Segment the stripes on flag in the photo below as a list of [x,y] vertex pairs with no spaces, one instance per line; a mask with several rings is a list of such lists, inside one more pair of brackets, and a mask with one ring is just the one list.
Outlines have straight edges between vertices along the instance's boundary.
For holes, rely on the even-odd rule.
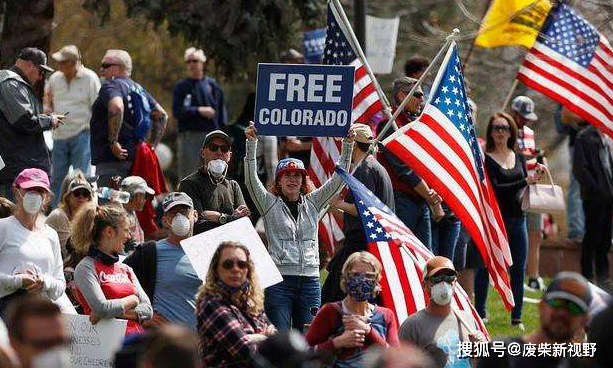
[[613,136],[613,50],[605,38],[571,6],[562,3],[551,11],[545,24],[536,42],[527,55],[519,71],[517,78],[525,84],[555,100],[611,136]]
[[[328,3],[328,21],[326,41],[323,63],[327,65],[351,65],[355,67],[352,116],[351,122],[367,122],[371,117],[382,109],[383,105],[377,94],[376,89],[365,67],[357,56],[344,32],[350,25],[339,23],[343,21],[332,6]],[[332,138],[317,137],[312,140],[312,145],[309,174],[317,188],[332,176],[335,164],[340,154],[340,142]],[[342,231],[342,221],[327,212],[323,216],[319,229],[319,234],[324,243],[329,254],[333,254],[334,244],[344,238]]]

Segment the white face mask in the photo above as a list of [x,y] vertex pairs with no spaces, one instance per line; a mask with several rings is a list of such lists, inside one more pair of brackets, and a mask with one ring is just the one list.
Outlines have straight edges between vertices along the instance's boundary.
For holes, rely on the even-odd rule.
[[43,202],[43,197],[39,194],[35,192],[28,192],[23,196],[22,203],[23,207],[26,212],[31,215],[36,215],[40,210],[42,206]]
[[431,299],[437,304],[441,306],[448,305],[451,301],[453,294],[453,288],[452,284],[445,282],[440,282],[431,287]]
[[210,174],[216,177],[220,177],[224,175],[227,168],[227,163],[223,160],[220,159],[210,160],[207,166],[208,170]]
[[178,213],[172,221],[171,226],[172,233],[178,237],[184,237],[190,234],[191,228],[191,221],[185,216],[180,213]]
[[44,351],[40,353],[33,357],[32,364],[32,368],[47,368],[49,367],[66,368],[70,367],[70,352],[66,347],[62,346],[58,346]]

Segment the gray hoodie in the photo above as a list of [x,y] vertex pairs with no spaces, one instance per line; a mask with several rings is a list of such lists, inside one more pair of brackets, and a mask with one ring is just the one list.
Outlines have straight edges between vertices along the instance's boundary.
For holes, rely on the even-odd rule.
[[43,131],[51,129],[51,116],[42,114],[42,107],[32,87],[23,77],[21,72],[16,66],[6,70],[0,70],[0,155],[4,159],[6,166],[0,173],[0,183],[12,183],[17,174],[26,168],[40,168],[50,173],[50,156],[44,141]]
[[[300,196],[298,207],[298,215],[297,220],[292,216],[289,209],[282,199],[269,192],[260,181],[257,175],[256,153],[257,141],[246,141],[245,171],[245,184],[259,212],[263,218],[268,244],[268,251],[276,265],[282,275],[319,277],[318,223],[326,206],[339,193],[343,186],[343,181],[336,173],[319,188],[310,193]],[[350,164],[353,143],[343,142],[339,164],[343,168],[348,169]]]

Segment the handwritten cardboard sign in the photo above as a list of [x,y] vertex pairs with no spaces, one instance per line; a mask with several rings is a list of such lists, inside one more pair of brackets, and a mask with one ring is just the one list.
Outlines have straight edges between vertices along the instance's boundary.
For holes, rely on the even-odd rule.
[[70,368],[107,367],[112,367],[115,354],[121,346],[126,331],[127,320],[122,320],[112,319],[102,320],[95,325],[92,325],[87,315],[81,315],[63,314],[66,324],[66,330],[73,339],[70,349]]

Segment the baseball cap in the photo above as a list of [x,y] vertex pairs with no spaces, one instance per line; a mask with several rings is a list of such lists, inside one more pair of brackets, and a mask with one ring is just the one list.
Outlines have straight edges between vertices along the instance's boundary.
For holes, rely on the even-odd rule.
[[542,298],[547,301],[553,299],[564,299],[576,303],[583,311],[587,313],[592,299],[592,294],[587,280],[581,275],[575,272],[563,271],[557,274],[546,290],[546,291]]
[[70,193],[78,189],[85,189],[92,194],[93,190],[93,189],[90,183],[86,181],[73,179],[69,184],[68,189],[67,191]]
[[50,185],[49,178],[46,172],[40,169],[36,168],[28,168],[20,172],[14,181],[14,185],[22,189],[38,188],[42,188],[50,192]]
[[144,193],[154,195],[156,191],[149,187],[144,179],[138,176],[128,176],[122,180],[121,185],[121,190],[129,193],[132,195],[139,193]]
[[47,57],[45,53],[41,50],[37,48],[33,47],[27,47],[22,49],[18,56],[18,60],[19,59],[32,62],[34,64],[44,71],[47,72],[53,72],[54,70],[47,65]]
[[355,138],[354,138],[356,142],[365,143],[366,143],[370,144],[374,138],[372,131],[372,129],[368,125],[360,123],[356,123],[354,124],[353,125],[353,129],[356,134]]
[[534,101],[530,98],[526,96],[517,96],[512,102],[511,109],[526,119],[535,121],[538,120],[538,116],[534,113],[535,106]]
[[434,276],[439,272],[445,270],[450,271],[454,274],[457,274],[452,261],[446,257],[440,256],[435,256],[427,261],[425,267],[424,274],[424,278],[428,278]]
[[288,172],[298,172],[305,176],[307,175],[307,172],[302,161],[298,159],[294,158],[286,158],[279,161],[275,173],[275,177],[278,177]]
[[204,140],[203,143],[202,147],[206,147],[210,142],[211,141],[216,138],[220,138],[224,140],[230,146],[232,145],[232,141],[230,137],[224,132],[220,130],[214,130],[206,135]]
[[56,52],[51,55],[52,59],[57,62],[70,61],[76,61],[80,60],[80,54],[78,48],[74,45],[66,45]]
[[192,199],[184,192],[171,192],[163,199],[162,204],[163,212],[167,212],[172,208],[178,205],[186,205],[193,209],[194,207]]

